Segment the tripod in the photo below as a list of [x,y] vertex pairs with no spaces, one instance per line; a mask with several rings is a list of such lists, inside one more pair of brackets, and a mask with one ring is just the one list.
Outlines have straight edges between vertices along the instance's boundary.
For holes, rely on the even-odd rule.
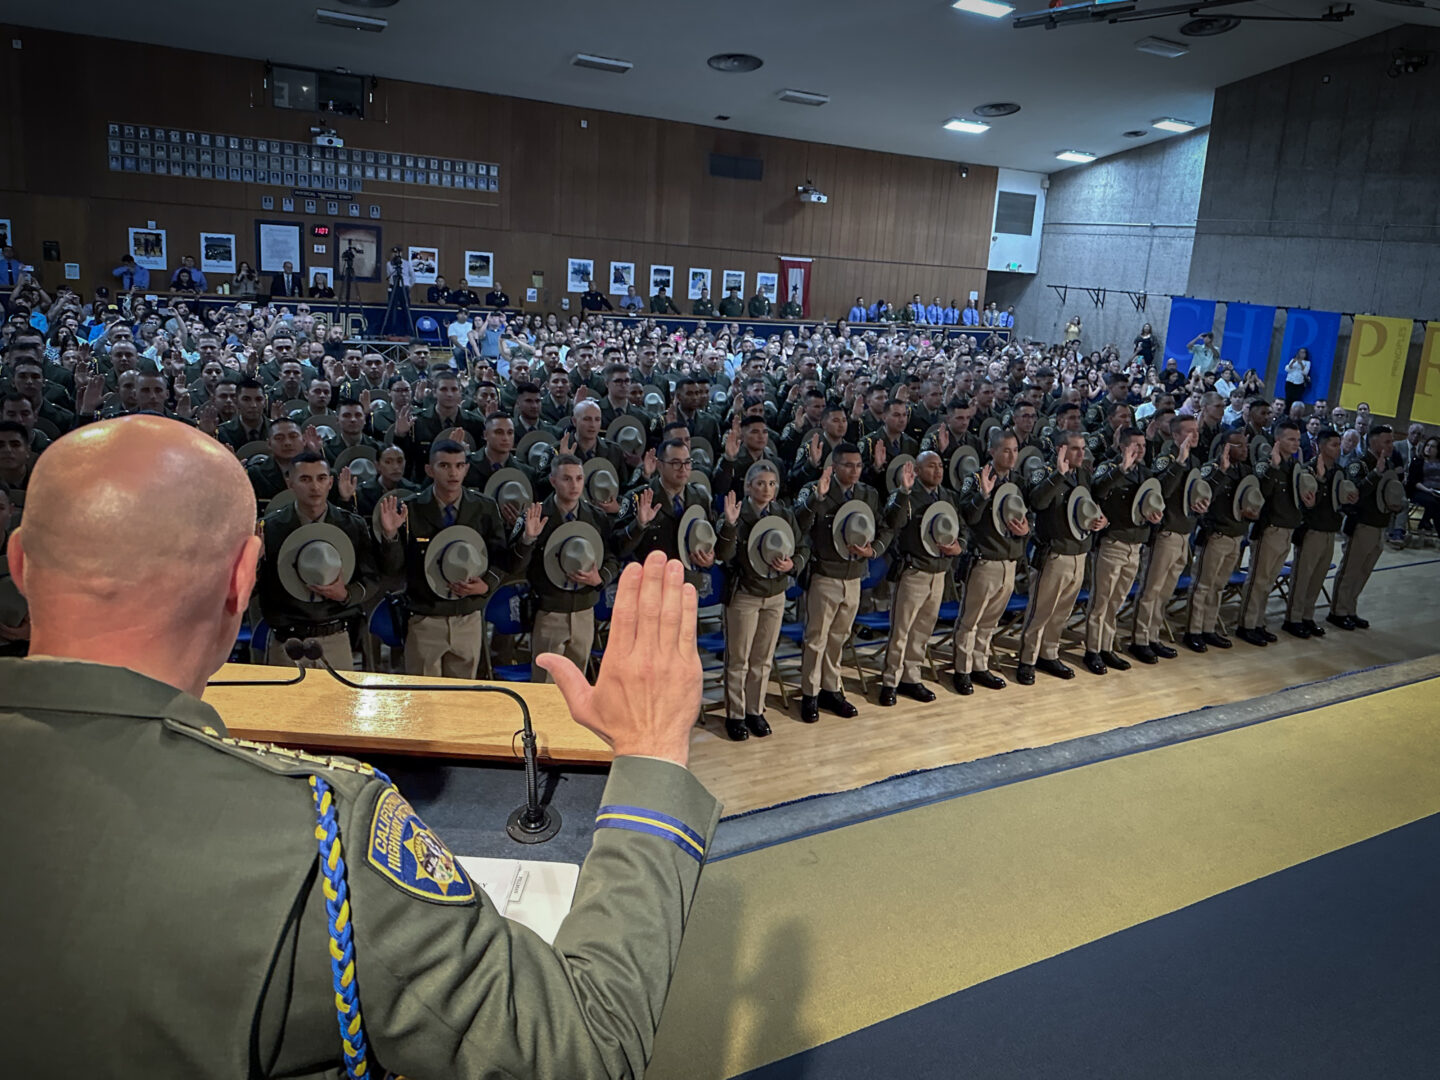
[[404,336],[408,339],[413,338],[416,332],[408,295],[408,290],[404,284],[403,265],[398,255],[391,260],[389,267],[390,290],[385,315],[382,321],[380,332],[383,337],[391,334],[393,321],[398,317],[402,319]]
[[348,246],[341,256],[342,260],[340,304],[336,321],[344,328],[347,339],[349,335],[349,318],[354,312],[356,305],[354,299],[354,260],[357,250]]

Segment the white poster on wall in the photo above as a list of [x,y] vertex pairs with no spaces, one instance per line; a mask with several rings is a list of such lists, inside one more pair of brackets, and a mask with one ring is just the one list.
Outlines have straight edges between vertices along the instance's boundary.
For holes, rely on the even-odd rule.
[[490,288],[493,284],[493,253],[482,251],[465,251],[465,276],[464,285],[471,287],[481,287]]
[[413,275],[413,279],[416,284],[434,284],[437,278],[439,258],[438,249],[424,246],[408,246],[408,256]]
[[736,289],[741,297],[745,297],[745,272],[734,270],[725,270],[723,277],[723,291],[727,297],[731,289]]
[[205,273],[235,273],[237,268],[235,249],[235,234],[227,234],[203,232],[200,235],[200,269]]
[[674,290],[673,286],[674,270],[673,266],[651,265],[650,270],[650,281],[649,296],[655,296],[661,287],[665,288],[668,295],[673,296]]
[[594,271],[594,265],[593,260],[588,259],[568,258],[567,263],[567,292],[583,293],[589,290]]
[[298,273],[303,264],[301,256],[301,229],[299,225],[261,222],[257,224],[258,255],[259,271],[263,273],[277,273],[283,271],[285,262],[290,262]]
[[137,265],[148,270],[163,270],[167,267],[166,250],[166,233],[164,229],[146,228],[129,228],[129,252],[133,257]]
[[635,264],[631,262],[617,262],[611,261],[610,269],[609,293],[613,295],[626,295],[630,287],[635,284]]
[[689,299],[694,300],[700,299],[703,291],[709,291],[711,283],[711,269],[690,268],[689,273],[687,294]]
[[756,280],[757,291],[764,295],[772,303],[777,303],[778,279],[778,273],[757,273]]

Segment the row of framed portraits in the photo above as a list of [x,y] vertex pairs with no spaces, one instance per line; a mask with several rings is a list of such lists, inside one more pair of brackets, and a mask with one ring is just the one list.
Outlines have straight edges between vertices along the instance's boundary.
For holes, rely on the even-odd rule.
[[[652,264],[649,268],[648,290],[642,291],[638,283],[636,263],[615,261],[609,263],[608,283],[596,277],[596,263],[594,259],[570,258],[567,262],[567,292],[582,293],[591,289],[591,283],[612,295],[625,296],[633,285],[639,294],[647,298],[656,295],[662,286],[672,298],[677,297],[674,266]],[[715,302],[729,293],[730,288],[736,289],[742,298],[749,298],[746,289],[746,271],[724,270],[721,275],[721,287],[717,290],[712,287],[712,269],[691,267],[688,271],[684,296],[691,300],[698,300],[706,291]],[[759,272],[755,276],[757,290],[773,303],[778,302],[778,273]]]

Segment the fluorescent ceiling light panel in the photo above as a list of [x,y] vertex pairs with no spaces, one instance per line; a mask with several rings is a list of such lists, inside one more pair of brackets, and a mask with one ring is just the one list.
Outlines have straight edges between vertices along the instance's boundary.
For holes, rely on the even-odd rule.
[[943,125],[947,131],[977,134],[986,132],[991,128],[990,124],[979,121],[957,118],[952,118]]
[[1057,159],[1063,161],[1077,163],[1087,163],[1095,160],[1096,154],[1074,150],[1066,150],[1056,154]]
[[1197,125],[1190,122],[1173,118],[1164,118],[1156,121],[1152,124],[1153,128],[1169,132],[1184,133],[1194,130]]
[[1186,55],[1190,51],[1188,46],[1161,38],[1155,37],[1147,37],[1139,40],[1135,43],[1135,48],[1139,51],[1165,58],[1178,58]]
[[955,0],[951,7],[959,10],[992,18],[1002,18],[1012,13],[1015,9],[1012,5],[991,0]]

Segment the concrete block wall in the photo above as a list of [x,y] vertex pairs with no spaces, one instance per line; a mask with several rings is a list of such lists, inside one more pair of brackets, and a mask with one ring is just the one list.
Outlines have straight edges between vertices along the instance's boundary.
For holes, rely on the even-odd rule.
[[[1064,327],[1073,314],[1082,317],[1086,347],[1114,342],[1127,351],[1142,324],[1148,321],[1161,336],[1168,314],[1168,293],[1187,293],[1194,227],[1207,155],[1208,132],[1204,129],[1186,135],[1163,139],[1093,163],[1052,174],[1045,215],[1038,272],[1032,276],[991,272],[986,296],[1003,306],[1015,305],[1018,332],[1045,341],[1062,341]],[[1086,286],[1148,293],[1146,311],[1138,313],[1129,297],[1112,291],[1098,309],[1084,291]],[[1051,284],[1072,286],[1063,304]]]

